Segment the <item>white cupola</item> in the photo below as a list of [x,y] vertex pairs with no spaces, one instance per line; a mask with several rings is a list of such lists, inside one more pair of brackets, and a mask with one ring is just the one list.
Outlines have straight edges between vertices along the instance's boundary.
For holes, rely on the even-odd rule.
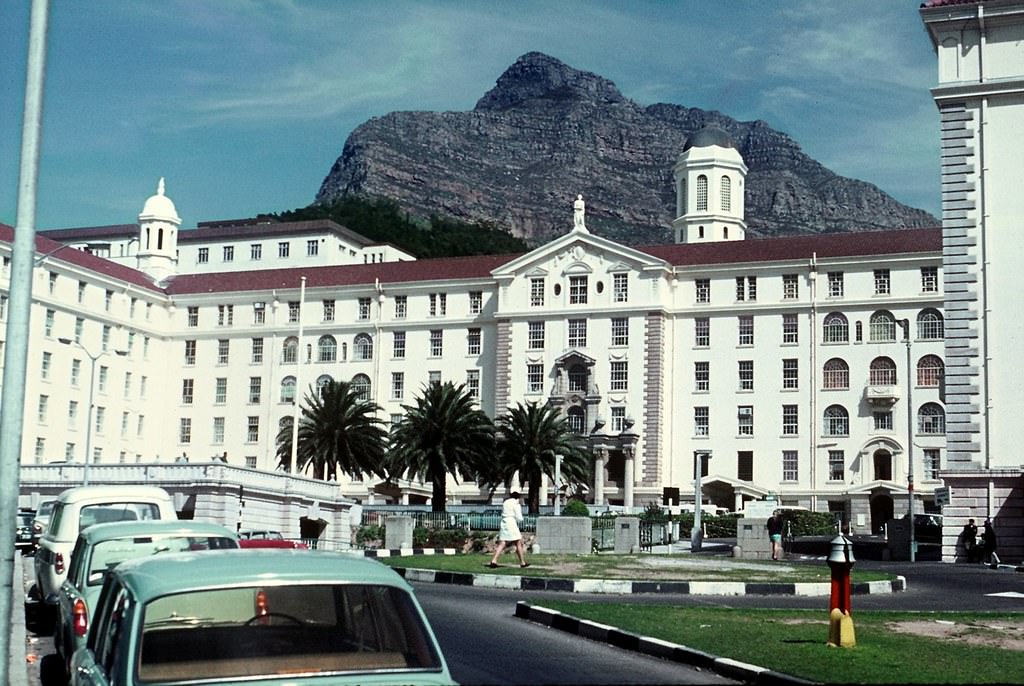
[[716,125],[709,124],[688,138],[673,170],[677,197],[676,219],[672,222],[676,243],[695,243],[744,239],[746,228],[744,217],[744,185],[747,168],[733,141],[725,131]]
[[139,233],[138,268],[146,273],[158,282],[176,272],[177,252],[177,232],[181,222],[173,202],[165,194],[164,178],[160,177],[156,194],[148,198],[139,217]]

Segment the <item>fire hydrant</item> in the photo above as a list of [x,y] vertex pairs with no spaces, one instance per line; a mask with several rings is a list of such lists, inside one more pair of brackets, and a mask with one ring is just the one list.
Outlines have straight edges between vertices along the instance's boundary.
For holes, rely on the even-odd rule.
[[831,587],[828,646],[854,647],[856,643],[853,620],[851,614],[851,592],[850,571],[855,561],[852,550],[852,541],[840,533],[831,542],[831,552],[827,561],[831,570]]

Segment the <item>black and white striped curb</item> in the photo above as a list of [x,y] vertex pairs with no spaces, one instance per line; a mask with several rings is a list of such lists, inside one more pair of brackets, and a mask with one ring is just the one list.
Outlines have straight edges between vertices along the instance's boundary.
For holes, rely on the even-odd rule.
[[715,672],[725,677],[739,680],[749,684],[779,684],[808,685],[817,683],[765,668],[726,658],[719,657],[685,646],[654,638],[644,636],[587,620],[581,619],[546,608],[520,601],[516,603],[515,616],[585,638],[606,643],[621,648]]
[[367,557],[376,558],[399,557],[422,555],[455,555],[458,551],[454,548],[402,548],[400,549],[367,549],[363,550],[363,555]]

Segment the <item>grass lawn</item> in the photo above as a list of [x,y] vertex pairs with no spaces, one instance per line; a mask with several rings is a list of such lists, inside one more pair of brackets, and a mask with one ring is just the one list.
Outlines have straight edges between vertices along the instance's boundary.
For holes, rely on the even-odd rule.
[[[729,557],[697,557],[690,555],[649,554],[633,555],[598,554],[594,555],[570,555],[544,554],[528,555],[529,569],[520,569],[513,554],[504,555],[498,569],[486,568],[491,555],[480,553],[476,554],[436,555],[377,558],[382,562],[394,567],[449,571],[454,572],[541,576],[545,577],[677,581],[794,582],[798,583],[829,582],[832,574],[826,563],[739,560]],[[872,570],[859,570],[855,567],[852,571],[853,583],[894,579],[894,575]]]
[[973,613],[952,612],[930,613],[868,611],[853,613],[856,647],[840,648],[827,646],[829,626],[827,610],[797,610],[689,608],[597,602],[559,601],[535,597],[530,603],[643,635],[649,636],[811,680],[829,683],[1020,683],[1024,677],[1024,639],[1019,628],[1024,625],[1024,613]]

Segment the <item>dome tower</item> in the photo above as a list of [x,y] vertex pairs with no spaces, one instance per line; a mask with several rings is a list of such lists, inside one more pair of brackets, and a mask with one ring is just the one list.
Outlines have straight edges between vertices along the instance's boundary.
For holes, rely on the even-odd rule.
[[746,227],[744,219],[744,184],[747,168],[733,141],[725,131],[716,125],[709,124],[688,138],[673,170],[677,199],[676,219],[672,223],[676,243],[695,243],[744,239]]
[[176,272],[177,252],[177,232],[181,222],[173,202],[165,194],[164,178],[160,177],[156,194],[148,198],[139,217],[139,233],[138,268],[148,274],[157,282]]

